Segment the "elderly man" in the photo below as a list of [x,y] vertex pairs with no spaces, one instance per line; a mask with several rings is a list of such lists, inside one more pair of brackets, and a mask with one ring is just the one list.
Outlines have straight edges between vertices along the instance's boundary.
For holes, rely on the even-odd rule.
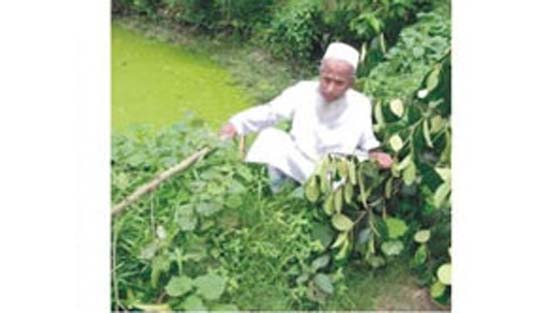
[[[346,44],[337,42],[331,44],[326,51],[321,63],[319,81],[302,81],[284,91],[277,97],[266,104],[254,107],[234,115],[222,129],[220,135],[225,138],[261,131],[246,156],[246,161],[267,164],[272,184],[272,190],[276,190],[277,185],[287,177],[291,178],[300,183],[304,183],[310,176],[319,162],[326,154],[361,155],[376,159],[382,168],[389,168],[393,162],[387,153],[371,151],[379,145],[372,132],[371,109],[370,99],[351,88],[354,82],[359,56],[358,50]],[[292,120],[292,126],[289,133],[271,127],[283,119]]]

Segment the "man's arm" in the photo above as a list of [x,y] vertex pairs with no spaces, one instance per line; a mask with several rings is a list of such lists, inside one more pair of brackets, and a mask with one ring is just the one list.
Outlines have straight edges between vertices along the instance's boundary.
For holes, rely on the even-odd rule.
[[285,119],[291,119],[294,112],[294,107],[297,89],[298,84],[287,89],[267,104],[257,106],[243,111],[233,116],[226,125],[224,125],[220,131],[220,137],[225,139],[232,138],[237,135],[242,135],[253,132],[257,132],[267,127],[273,126],[279,121]]

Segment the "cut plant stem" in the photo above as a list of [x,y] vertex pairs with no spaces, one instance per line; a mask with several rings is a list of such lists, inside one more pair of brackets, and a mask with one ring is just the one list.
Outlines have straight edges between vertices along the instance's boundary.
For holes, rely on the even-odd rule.
[[117,215],[127,207],[132,204],[139,200],[144,195],[151,192],[157,188],[161,183],[167,180],[175,175],[191,166],[194,162],[203,157],[211,151],[214,148],[206,147],[199,150],[176,165],[157,175],[154,179],[138,188],[129,196],[119,203],[112,207],[111,212],[111,216]]

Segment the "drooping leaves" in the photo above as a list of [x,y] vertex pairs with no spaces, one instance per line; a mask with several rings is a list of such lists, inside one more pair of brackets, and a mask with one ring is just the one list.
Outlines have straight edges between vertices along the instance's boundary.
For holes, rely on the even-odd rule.
[[389,144],[394,151],[396,152],[400,151],[403,146],[403,141],[401,137],[398,135],[396,134],[389,139]]
[[446,287],[446,286],[439,281],[436,281],[430,288],[430,295],[434,298],[438,298],[442,296],[445,291]]
[[437,275],[440,282],[445,285],[450,285],[451,283],[451,265],[452,264],[448,263],[440,266],[437,271]]
[[401,117],[403,115],[404,111],[404,106],[402,101],[400,100],[402,99],[395,99],[391,101],[390,102],[390,109],[397,117]]
[[310,202],[315,203],[319,197],[320,191],[316,177],[317,176],[312,176],[308,181],[305,186],[305,194],[307,198]]
[[419,243],[426,243],[430,238],[430,234],[431,236],[430,230],[421,230],[414,234],[414,240]]
[[332,224],[337,230],[342,231],[349,231],[353,226],[354,225],[352,221],[346,216],[340,213],[338,213],[333,216],[332,220]]

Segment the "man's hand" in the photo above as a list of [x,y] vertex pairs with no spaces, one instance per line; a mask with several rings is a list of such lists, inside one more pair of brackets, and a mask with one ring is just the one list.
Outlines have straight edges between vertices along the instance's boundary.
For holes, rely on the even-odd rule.
[[220,138],[220,139],[224,140],[231,139],[237,135],[237,131],[235,127],[230,123],[228,123],[222,127],[219,134]]
[[393,162],[393,160],[389,154],[383,152],[377,151],[373,151],[375,152],[369,152],[369,158],[371,159],[375,159],[378,163],[381,169],[388,169],[392,166]]

